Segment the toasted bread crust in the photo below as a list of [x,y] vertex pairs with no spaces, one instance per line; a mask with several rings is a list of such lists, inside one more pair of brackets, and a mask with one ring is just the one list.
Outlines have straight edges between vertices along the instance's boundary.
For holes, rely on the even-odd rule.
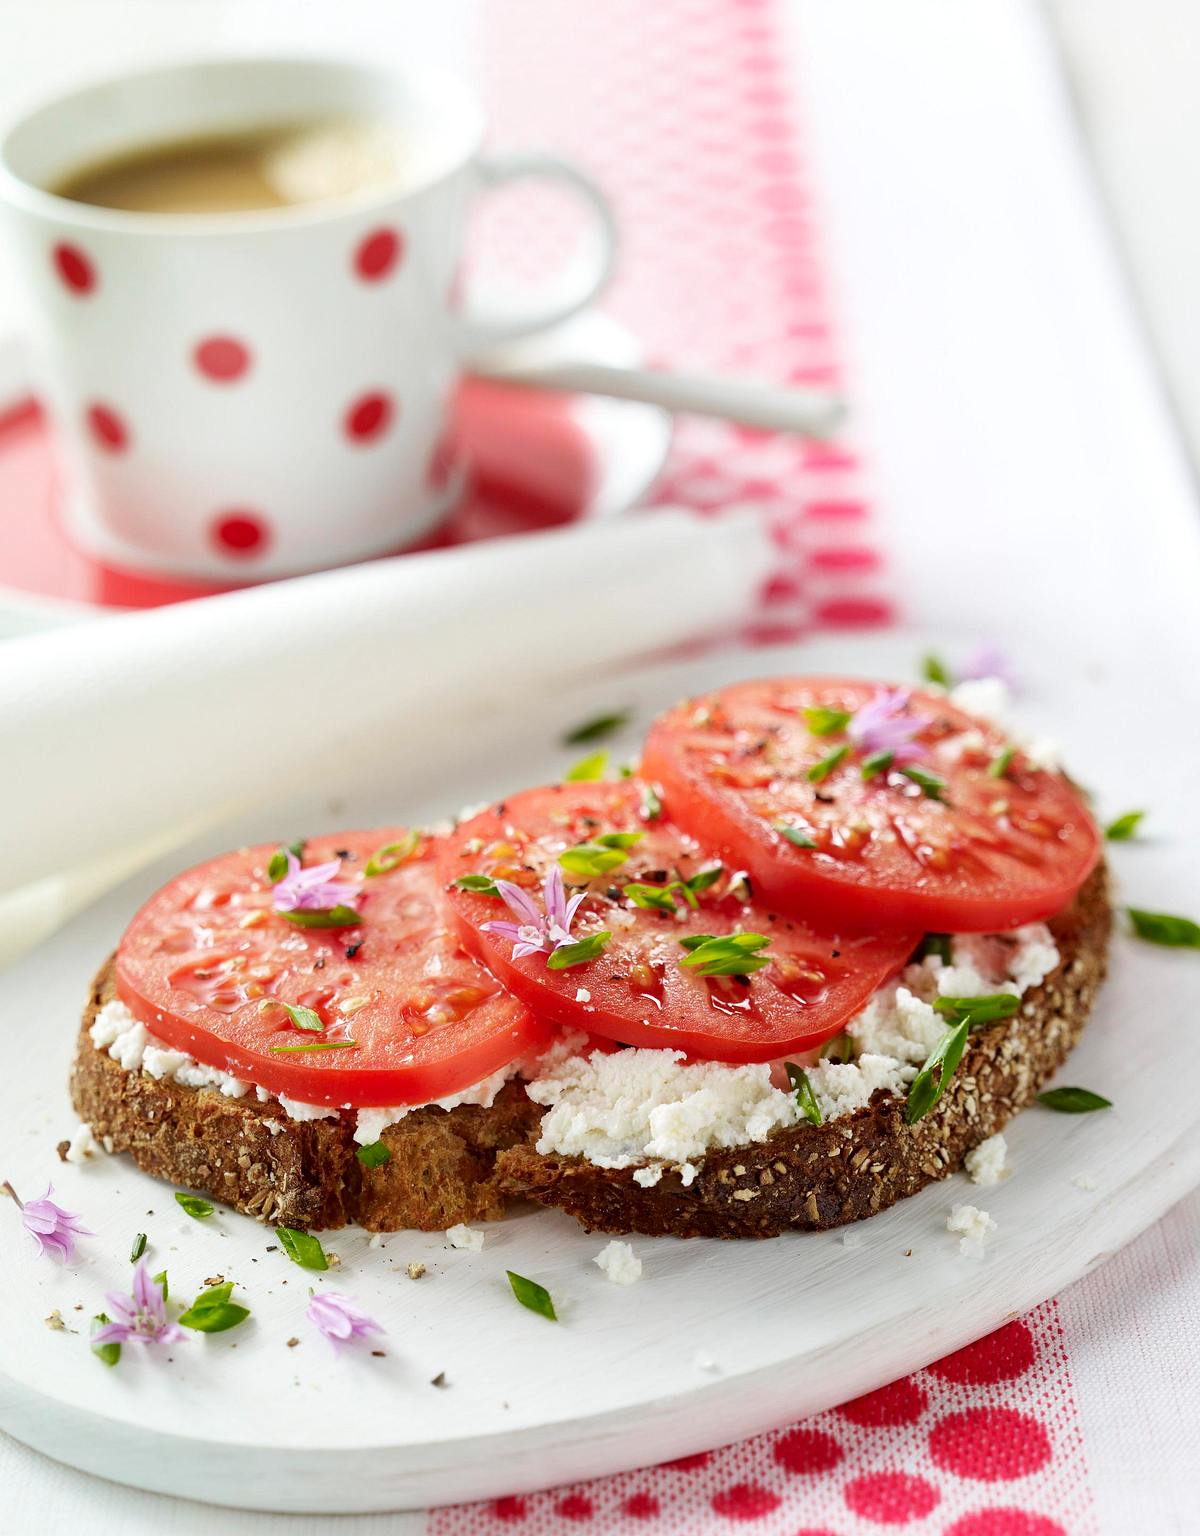
[[902,1100],[881,1090],[863,1110],[818,1127],[804,1123],[757,1145],[708,1153],[691,1185],[685,1186],[678,1171],[665,1171],[658,1185],[645,1189],[633,1181],[633,1169],[600,1169],[580,1158],[539,1154],[527,1145],[513,1147],[498,1158],[503,1190],[566,1210],[589,1229],[618,1233],[732,1238],[771,1237],[789,1229],[822,1230],[867,1217],[960,1168],[968,1151],[1001,1129],[1019,1109],[1029,1104],[1078,1040],[1106,971],[1112,916],[1104,867],[1097,868],[1068,910],[1050,922],[1062,959],[1042,984],[1026,993],[1017,1016],[973,1034],[958,1070],[934,1110],[914,1126],[905,1125]]
[[294,1122],[272,1101],[260,1104],[253,1094],[233,1100],[212,1089],[195,1089],[126,1069],[92,1044],[88,1031],[99,1008],[114,995],[111,959],[96,976],[83,1020],[71,1080],[73,1107],[114,1152],[128,1152],[143,1171],[185,1189],[205,1193],[263,1222],[306,1230],[333,1228],[355,1223],[371,1231],[442,1230],[457,1223],[498,1218],[505,1208],[494,1169],[497,1151],[535,1135],[540,1113],[516,1083],[505,1086],[492,1108],[419,1109],[385,1130],[381,1138],[392,1155],[382,1166],[368,1170],[357,1160],[353,1117]]

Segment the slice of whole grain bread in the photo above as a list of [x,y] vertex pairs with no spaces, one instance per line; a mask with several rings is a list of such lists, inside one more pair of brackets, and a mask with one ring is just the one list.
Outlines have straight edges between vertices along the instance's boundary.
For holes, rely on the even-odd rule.
[[1077,1042],[1106,971],[1112,916],[1106,873],[1102,865],[1089,879],[1070,908],[1049,922],[1060,953],[1060,963],[1042,984],[1026,993],[1017,1016],[973,1032],[959,1067],[935,1108],[913,1127],[904,1123],[903,1100],[880,1089],[866,1108],[818,1127],[804,1123],[759,1144],[708,1153],[690,1186],[677,1170],[666,1170],[658,1184],[645,1189],[633,1180],[633,1169],[601,1169],[577,1157],[538,1154],[530,1144],[518,1144],[499,1154],[501,1190],[565,1210],[589,1229],[616,1233],[733,1238],[770,1237],[789,1229],[820,1230],[867,1217],[960,1168],[967,1152],[1003,1127],[1017,1110],[1030,1103]]
[[459,1223],[500,1217],[505,1203],[496,1182],[496,1151],[526,1140],[535,1132],[541,1114],[516,1083],[507,1084],[490,1109],[466,1105],[450,1110],[420,1108],[384,1131],[381,1139],[391,1154],[387,1162],[369,1170],[357,1159],[353,1117],[292,1121],[275,1101],[260,1103],[252,1093],[238,1100],[126,1069],[92,1044],[88,1031],[98,1009],[114,996],[111,959],[96,977],[84,1016],[71,1078],[71,1102],[97,1138],[116,1152],[128,1152],[142,1170],[178,1187],[208,1195],[266,1223],[302,1229],[338,1228],[353,1222],[373,1232],[404,1229],[442,1230]]
[[1062,958],[1054,972],[1025,996],[1017,1016],[973,1033],[959,1068],[935,1109],[914,1127],[904,1124],[903,1101],[880,1090],[867,1108],[819,1127],[801,1124],[763,1143],[710,1152],[687,1187],[678,1170],[665,1170],[657,1186],[642,1188],[629,1170],[601,1169],[579,1158],[537,1154],[535,1146],[541,1114],[516,1081],[507,1085],[491,1108],[417,1109],[381,1135],[391,1157],[377,1169],[365,1169],[355,1155],[352,1117],[294,1122],[274,1102],[232,1098],[126,1069],[92,1044],[88,1031],[99,1007],[114,995],[111,961],[98,973],[83,1020],[71,1082],[72,1102],[97,1137],[115,1152],[128,1152],[144,1171],[184,1189],[202,1192],[262,1221],[307,1230],[358,1224],[369,1230],[442,1230],[457,1223],[500,1217],[507,1199],[523,1197],[561,1208],[589,1229],[677,1236],[769,1237],[788,1229],[825,1229],[868,1216],[961,1167],[966,1152],[1003,1127],[1055,1072],[1079,1037],[1105,972],[1112,917],[1105,871],[1098,868],[1069,909],[1050,922]]

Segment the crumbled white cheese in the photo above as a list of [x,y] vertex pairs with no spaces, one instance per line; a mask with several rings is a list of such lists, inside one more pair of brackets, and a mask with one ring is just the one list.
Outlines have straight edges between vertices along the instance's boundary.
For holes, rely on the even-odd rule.
[[158,1046],[151,1040],[147,1041],[142,1060],[142,1069],[158,1080],[169,1077],[183,1086],[195,1088],[209,1087],[218,1089],[224,1096],[236,1099],[244,1097],[250,1090],[250,1084],[225,1071],[203,1065],[184,1051]]
[[1003,1134],[995,1134],[970,1150],[965,1156],[965,1168],[972,1182],[984,1186],[996,1185],[1009,1175],[1010,1170],[1006,1167],[1007,1153],[1007,1143]]
[[721,1368],[714,1358],[705,1351],[699,1349],[693,1356],[693,1362],[698,1369],[710,1374],[720,1374]]
[[[865,1053],[855,1061],[846,1063],[823,1062],[807,1070],[823,1119],[827,1121],[851,1114],[867,1105],[876,1091],[880,1089],[900,1096],[916,1073],[916,1066],[907,1066],[890,1056]],[[940,1032],[945,1033],[944,1023]]]
[[965,1256],[979,1258],[983,1256],[985,1244],[991,1232],[996,1230],[997,1224],[989,1214],[976,1206],[966,1203],[960,1203],[953,1206],[946,1223],[947,1231],[960,1236],[959,1251]]
[[281,1122],[273,1118],[264,1118],[262,1123],[268,1131],[270,1135],[274,1136],[280,1134],[284,1128]]
[[[1012,742],[1020,747],[1033,766],[1052,772],[1060,771],[1062,764],[1061,746],[1055,739],[1041,735],[1034,736],[1024,732],[1011,715],[1011,690],[1002,678],[986,677],[960,682],[949,693],[950,702],[966,713],[974,715],[1001,729]],[[980,744],[974,740],[980,733],[968,731],[950,739],[941,749],[942,754],[953,760]]]
[[1074,1186],[1084,1191],[1096,1191],[1097,1185],[1093,1177],[1086,1173],[1079,1173],[1072,1177],[1071,1182]]
[[696,1166],[690,1162],[686,1162],[678,1166],[678,1171],[681,1178],[681,1182],[684,1187],[690,1186],[697,1176],[698,1170]]
[[590,1002],[592,998],[592,994],[587,988],[578,987],[575,996],[575,1002],[582,1004],[586,1004]]
[[382,1249],[385,1245],[385,1234],[382,1232],[374,1232],[368,1241],[368,1247],[372,1249]]
[[950,702],[965,713],[973,715],[1001,728],[1008,728],[1011,702],[1011,692],[1007,683],[1000,677],[986,677],[961,681],[951,689],[949,695]]
[[583,1156],[598,1167],[621,1168],[648,1162],[683,1164],[683,1179],[690,1181],[686,1166],[714,1147],[730,1147],[765,1141],[778,1130],[796,1124],[800,1113],[793,1096],[772,1086],[769,1063],[738,1066],[699,1061],[684,1064],[683,1052],[633,1048],[615,1052],[594,1052],[589,1056],[573,1056],[527,1084],[527,1091],[533,1102],[547,1106],[536,1151]]
[[295,1121],[305,1122],[328,1118],[336,1118],[339,1110],[330,1106],[313,1104],[293,1099],[283,1095],[277,1095],[277,1101],[289,1118]]
[[660,1162],[635,1169],[632,1176],[635,1183],[644,1188],[650,1188],[656,1186],[661,1180],[665,1168]]
[[594,1257],[593,1261],[602,1271],[611,1282],[621,1285],[630,1285],[638,1280],[642,1273],[642,1262],[634,1253],[630,1243],[615,1240],[610,1242]]
[[76,1165],[82,1165],[96,1153],[99,1149],[90,1124],[82,1121],[76,1128],[71,1137],[65,1155],[66,1162]]
[[474,1252],[480,1251],[484,1247],[485,1234],[460,1223],[447,1230],[445,1235],[453,1248]]
[[468,1086],[459,1092],[423,1105],[402,1105],[358,1110],[354,1140],[363,1145],[368,1145],[378,1140],[386,1128],[401,1121],[415,1109],[433,1107],[448,1111],[460,1105],[470,1104],[490,1108],[506,1083],[517,1074],[519,1064],[514,1062],[476,1083]]

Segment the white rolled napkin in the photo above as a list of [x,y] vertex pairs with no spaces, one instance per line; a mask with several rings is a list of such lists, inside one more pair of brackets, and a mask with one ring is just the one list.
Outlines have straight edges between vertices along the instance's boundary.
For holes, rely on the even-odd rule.
[[338,782],[339,768],[363,752],[420,753],[426,721],[457,722],[467,743],[471,718],[498,707],[518,711],[525,696],[731,624],[747,613],[772,560],[765,522],[751,511],[712,521],[666,508],[629,519],[387,560],[8,641],[0,650],[0,892],[142,847],[192,835],[199,826],[314,784]]

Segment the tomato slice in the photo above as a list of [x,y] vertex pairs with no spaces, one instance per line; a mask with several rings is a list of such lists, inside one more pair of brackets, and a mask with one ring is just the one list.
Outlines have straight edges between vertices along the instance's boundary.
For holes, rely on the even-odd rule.
[[[1101,851],[1097,830],[1081,799],[1062,775],[1038,769],[1019,749],[1006,761],[1006,741],[992,726],[968,716],[940,695],[901,691],[889,720],[884,685],[844,679],[788,678],[739,684],[681,704],[661,716],[651,729],[643,759],[643,775],[659,784],[672,817],[721,857],[744,865],[763,898],[802,912],[820,912],[835,921],[951,932],[1003,931],[1062,911],[1094,867]],[[890,767],[876,756],[891,740],[897,749]],[[823,718],[804,715],[807,709],[836,712]]]
[[[729,1061],[769,1060],[814,1046],[830,1037],[910,955],[920,934],[844,935],[780,914],[756,901],[735,866],[719,867],[699,844],[661,816],[647,820],[646,787],[634,779],[617,782],[564,784],[521,792],[465,821],[441,846],[438,865],[461,938],[512,992],[543,1018],[628,1044],[676,1048],[690,1055]],[[563,876],[567,900],[583,896],[568,931],[575,945],[606,931],[611,936],[598,956],[555,970],[546,948],[521,955],[518,935],[488,923],[525,924],[525,938],[535,943],[547,903],[546,883],[556,870]],[[702,934],[721,939],[737,933],[762,937],[763,946],[726,960],[726,974],[705,974],[684,962],[702,953],[681,943]],[[532,903],[532,912],[516,916],[501,897],[462,886],[510,882]],[[636,907],[633,894],[656,905]]]
[[[362,1107],[423,1103],[453,1094],[547,1044],[551,1032],[460,947],[444,916],[435,865],[436,838],[423,838],[414,855],[387,873],[364,874],[373,851],[404,838],[404,828],[313,838],[304,849],[303,866],[341,859],[337,878],[351,885],[362,920],[346,928],[301,927],[275,912],[267,864],[277,850],[269,845],[229,853],[181,874],[140,908],[120,942],[116,964],[116,993],[152,1034],[208,1065],[225,1069],[275,1094],[323,1106]],[[314,1013],[324,1029],[301,1029],[282,1006],[285,1002]]]

